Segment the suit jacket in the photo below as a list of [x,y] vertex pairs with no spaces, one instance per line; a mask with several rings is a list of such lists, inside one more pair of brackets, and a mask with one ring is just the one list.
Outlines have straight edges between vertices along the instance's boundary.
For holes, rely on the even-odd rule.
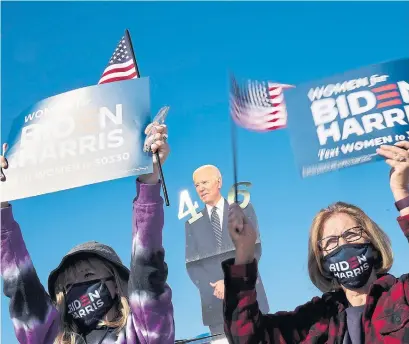
[[[206,206],[201,212],[203,216],[191,224],[187,221],[185,225],[186,245],[186,267],[190,278],[199,290],[201,299],[203,323],[206,326],[212,326],[223,324],[223,301],[217,298],[213,294],[214,290],[209,283],[224,279],[221,263],[227,259],[235,257],[235,248],[228,231],[228,203],[225,199],[222,223],[222,245],[219,249]],[[249,203],[243,211],[252,223],[258,235],[255,255],[258,262],[261,255],[261,246],[257,218],[253,206]],[[266,295],[260,276],[256,286],[257,294],[257,298],[260,308],[263,313],[268,313],[269,309]]]

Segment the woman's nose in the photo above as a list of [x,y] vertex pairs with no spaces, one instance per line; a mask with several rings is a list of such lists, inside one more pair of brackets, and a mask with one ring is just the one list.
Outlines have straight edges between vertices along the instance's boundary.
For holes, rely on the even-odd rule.
[[338,246],[340,246],[344,245],[348,243],[343,237],[340,237],[339,239]]

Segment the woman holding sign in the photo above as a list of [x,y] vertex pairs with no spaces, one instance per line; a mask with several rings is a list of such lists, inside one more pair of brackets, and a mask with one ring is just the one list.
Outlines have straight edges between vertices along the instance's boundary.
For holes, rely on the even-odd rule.
[[[167,284],[167,266],[164,260],[164,250],[162,246],[162,232],[164,221],[163,200],[160,195],[160,186],[157,163],[154,157],[154,170],[152,174],[140,176],[137,181],[137,196],[133,204],[133,234],[131,266],[130,271],[122,263],[119,257],[111,247],[95,242],[88,242],[75,247],[65,256],[59,265],[49,276],[48,285],[49,295],[45,291],[38,278],[27,250],[19,226],[13,217],[11,206],[4,202],[1,206],[1,264],[5,295],[10,298],[10,311],[18,341],[22,344],[94,344],[109,343],[124,344],[155,343],[159,344],[174,343],[174,331],[173,308],[171,300],[171,290]],[[162,163],[166,160],[169,150],[166,125],[150,124],[146,131],[148,137],[146,141],[154,153],[158,151]],[[1,156],[1,166],[7,169],[7,161]]]
[[[274,314],[264,315],[260,312],[256,299],[255,283],[257,276],[257,265],[254,255],[256,235],[251,223],[236,204],[230,205],[229,216],[229,231],[236,248],[236,258],[223,262],[225,277],[225,329],[230,343],[335,343],[344,344],[409,343],[409,273],[398,278],[388,274],[393,262],[393,256],[389,239],[376,223],[371,220],[359,207],[339,202],[319,212],[312,223],[309,240],[308,266],[311,280],[324,294],[297,308],[292,312],[279,312]],[[398,221],[405,236],[409,241],[409,142],[400,142],[393,146],[381,146],[377,151],[392,168],[390,176],[390,186],[400,213]]]

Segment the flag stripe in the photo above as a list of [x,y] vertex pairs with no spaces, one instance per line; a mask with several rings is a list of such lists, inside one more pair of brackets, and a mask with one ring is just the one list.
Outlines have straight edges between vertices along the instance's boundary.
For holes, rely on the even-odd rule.
[[134,65],[133,63],[126,67],[116,68],[112,68],[111,70],[107,71],[104,72],[101,78],[112,73],[123,72],[130,71],[128,70],[134,69],[136,70]]
[[113,53],[107,66],[101,76],[98,84],[102,84],[106,83],[139,78],[137,63],[134,59],[133,53],[131,49],[131,44],[129,35],[126,35],[122,37]]
[[102,83],[109,79],[121,78],[124,79],[130,79],[132,78],[131,75],[136,74],[136,70],[133,66],[130,70],[122,72],[114,72],[102,77],[100,80],[100,83]]
[[231,87],[230,108],[231,115],[237,124],[245,128],[250,130],[262,132],[284,128],[287,122],[287,113],[283,93],[283,89],[293,87],[292,85],[273,83],[267,83],[255,81],[249,81],[245,87],[240,87],[233,78]]
[[105,73],[117,68],[126,68],[130,66],[133,66],[134,64],[133,60],[132,59],[124,63],[120,63],[112,65],[109,65],[104,71],[104,72],[103,76]]
[[120,81],[134,79],[138,78],[138,76],[136,72],[134,74],[128,77],[123,78],[125,77],[110,78],[109,80],[98,83],[100,84],[104,84],[106,83]]

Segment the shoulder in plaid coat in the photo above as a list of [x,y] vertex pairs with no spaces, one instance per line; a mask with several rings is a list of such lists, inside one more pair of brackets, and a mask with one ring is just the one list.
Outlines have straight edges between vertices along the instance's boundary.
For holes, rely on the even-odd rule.
[[[297,343],[310,344],[314,343],[342,344],[346,329],[346,309],[348,305],[345,295],[343,291],[325,293],[321,298],[317,297],[291,312],[280,312],[273,314],[264,315],[260,313],[256,299],[255,285],[257,277],[257,261],[247,265],[234,265],[234,259],[223,262],[223,268],[225,275],[225,293],[224,314],[226,335],[230,343],[241,344],[272,344]],[[409,343],[409,274],[396,278],[388,273],[379,277],[371,286],[363,314],[363,326],[365,333],[364,344],[394,344]],[[402,217],[398,217],[398,221],[409,242],[409,215]]]

